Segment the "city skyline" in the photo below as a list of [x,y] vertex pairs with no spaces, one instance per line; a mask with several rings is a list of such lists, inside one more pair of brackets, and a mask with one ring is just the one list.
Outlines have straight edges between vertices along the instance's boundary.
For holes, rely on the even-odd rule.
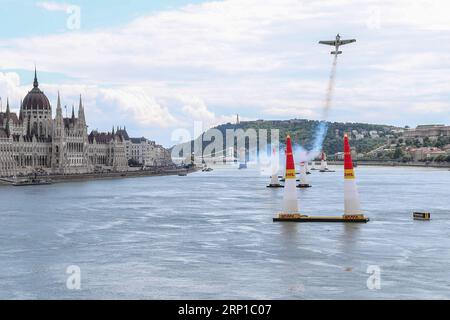
[[[0,92],[4,109],[8,96],[12,110],[17,112],[20,101],[30,88],[35,63],[38,68],[41,86],[54,106],[59,91],[68,107],[76,103],[79,93],[83,95],[87,117],[95,120],[90,127],[109,131],[112,125],[125,125],[133,136],[145,136],[172,147],[171,132],[179,127],[191,129],[194,121],[202,121],[206,128],[214,124],[233,122],[238,113],[242,120],[303,118],[320,119],[331,60],[328,49],[316,44],[319,39],[332,37],[337,33],[358,40],[339,57],[335,97],[328,120],[373,123],[412,127],[426,123],[448,123],[448,85],[450,81],[447,38],[450,27],[449,19],[444,13],[448,3],[421,1],[410,4],[403,2],[365,1],[366,6],[347,0],[345,20],[341,17],[340,4],[327,1],[313,2],[288,0],[260,2],[254,1],[153,1],[150,5],[133,1],[133,6],[124,6],[117,2],[109,2],[107,14],[104,9],[106,2],[71,1],[67,2],[24,1],[19,4],[11,2],[4,5],[12,14],[26,10],[25,17],[30,23],[12,28],[14,22],[5,17],[0,35]],[[66,12],[73,4],[80,9],[80,25],[69,29],[68,21],[74,14]]]

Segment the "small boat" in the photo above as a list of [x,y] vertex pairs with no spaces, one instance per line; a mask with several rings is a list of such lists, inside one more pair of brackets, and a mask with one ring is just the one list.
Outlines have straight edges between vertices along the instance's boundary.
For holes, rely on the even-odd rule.
[[20,186],[39,185],[48,185],[53,183],[51,179],[44,179],[38,178],[34,177],[36,178],[28,178],[20,180],[17,180],[17,179],[11,184],[14,186]]
[[180,172],[179,171],[178,176],[187,176],[187,173],[185,172]]

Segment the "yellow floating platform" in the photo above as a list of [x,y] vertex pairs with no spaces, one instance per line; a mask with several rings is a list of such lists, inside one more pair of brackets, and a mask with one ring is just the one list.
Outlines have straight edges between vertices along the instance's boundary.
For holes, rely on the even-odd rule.
[[332,222],[355,223],[367,223],[370,219],[364,215],[340,216],[310,216],[298,214],[288,214],[280,213],[277,217],[273,218],[273,222]]
[[413,218],[414,220],[418,220],[429,221],[430,219],[430,213],[428,212],[414,212],[413,214]]

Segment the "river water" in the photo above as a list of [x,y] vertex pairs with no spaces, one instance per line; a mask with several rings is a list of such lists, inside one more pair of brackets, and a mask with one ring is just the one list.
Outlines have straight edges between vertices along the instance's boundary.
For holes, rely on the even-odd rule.
[[[212,172],[191,174],[186,177],[170,176],[62,183],[44,186],[20,187],[0,186],[0,298],[7,299],[94,299],[325,299],[450,298],[450,172],[443,169],[366,167],[360,166],[356,170],[362,206],[371,221],[366,224],[312,223],[274,223],[271,218],[280,210],[283,190],[265,188],[270,179],[255,170],[217,169]],[[336,173],[320,173],[316,171],[308,177],[313,187],[299,192],[299,203],[302,213],[313,215],[341,215],[343,207],[343,173],[341,167],[336,167]],[[66,283],[69,276],[66,272],[69,266],[80,267],[80,290],[69,290]],[[431,211],[431,221],[412,221],[412,211]]]

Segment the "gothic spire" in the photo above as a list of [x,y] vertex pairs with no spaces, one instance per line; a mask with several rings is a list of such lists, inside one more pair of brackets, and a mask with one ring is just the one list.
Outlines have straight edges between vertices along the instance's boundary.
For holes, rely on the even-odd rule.
[[36,66],[35,67],[35,72],[33,86],[35,88],[37,88],[39,84],[37,79],[37,75]]
[[72,117],[71,115],[72,120],[75,119],[74,109],[74,105],[72,105]]
[[82,101],[82,97],[80,93],[79,105],[79,109],[83,109]]
[[6,114],[6,115],[9,119],[10,110],[9,103],[9,98],[7,98]]
[[78,110],[78,115],[79,121],[83,124],[85,124],[85,117],[84,108],[82,100],[82,97],[80,93],[79,107]]
[[19,116],[19,120],[22,121],[23,119],[23,114],[22,110],[23,102],[21,98],[20,107]]
[[58,91],[57,99],[57,103],[56,114],[55,120],[59,121],[63,121],[63,117],[61,105],[60,92]]
[[57,104],[57,108],[61,108],[60,95],[60,93],[58,89]]
[[9,102],[9,98],[7,98],[6,115],[6,129],[5,127],[7,136],[8,138],[10,135],[10,128],[9,124],[10,120],[10,111]]

